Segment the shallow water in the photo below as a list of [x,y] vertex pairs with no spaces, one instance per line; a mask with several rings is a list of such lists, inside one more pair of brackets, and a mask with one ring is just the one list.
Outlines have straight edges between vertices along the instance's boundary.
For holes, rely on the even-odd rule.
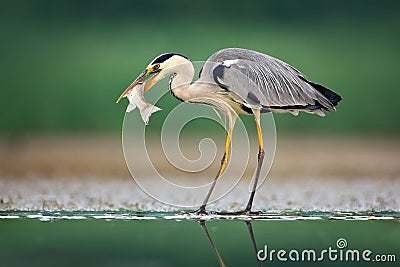
[[[364,212],[360,213],[348,212],[305,212],[288,211],[268,212],[255,216],[224,216],[212,215],[200,216],[183,213],[137,212],[122,211],[118,212],[66,212],[52,213],[30,212],[2,212],[0,216],[0,255],[2,266],[189,266],[218,266],[218,260],[210,242],[214,243],[222,261],[227,266],[293,266],[313,264],[317,266],[342,266],[344,262],[356,266],[363,266],[374,263],[362,261],[348,261],[338,258],[334,260],[325,257],[318,261],[321,251],[330,247],[340,256],[340,251],[355,250],[363,251],[368,249],[372,251],[371,259],[377,255],[393,255],[398,264],[400,253],[400,214],[395,212]],[[262,250],[266,247],[270,250],[297,250],[301,252],[307,249],[316,250],[316,261],[300,260],[280,261],[276,256],[261,262],[256,260],[256,251]],[[346,242],[347,246],[338,250],[338,239]],[[396,266],[396,262],[385,262],[384,266]],[[206,230],[208,232],[212,241],[207,240]],[[255,249],[252,240],[252,232],[255,239]]]
[[[8,211],[12,210],[25,211],[61,212],[90,211],[103,211],[137,210],[167,212],[179,210],[182,209],[164,204],[146,195],[135,183],[132,178],[120,179],[99,179],[95,177],[85,177],[81,179],[72,179],[56,177],[58,179],[42,179],[34,177],[30,179],[0,179],[0,211]],[[283,179],[271,178],[260,187],[256,194],[254,205],[255,210],[281,211],[286,210],[300,210],[310,212],[325,212],[348,211],[359,212],[372,211],[400,211],[400,201],[398,192],[400,192],[400,179],[355,178],[351,179],[337,178],[319,178],[294,176]],[[209,205],[210,210],[236,210],[241,209],[248,199],[249,193],[248,189],[249,181],[244,180],[225,196]],[[159,198],[178,201],[183,199],[188,203],[193,203],[204,198],[205,193],[196,195],[182,194],[181,189],[166,190],[157,183],[157,179],[149,177],[145,180],[159,193]],[[217,184],[215,192],[223,192],[226,188]],[[188,207],[187,209],[195,210],[195,207]],[[204,184],[208,181],[204,179]]]
[[104,212],[85,212],[81,211],[69,212],[53,212],[53,213],[38,211],[32,211],[28,212],[20,211],[6,211],[0,212],[0,219],[10,219],[14,220],[21,219],[33,219],[41,221],[76,220],[94,219],[103,220],[163,220],[174,220],[179,221],[183,220],[196,221],[200,220],[207,221],[217,220],[258,221],[267,221],[324,220],[337,220],[352,221],[377,220],[400,221],[400,213],[393,211],[366,211],[360,212],[344,211],[330,212],[314,211],[276,210],[265,211],[255,215],[227,215],[211,212],[206,215],[201,215],[195,214],[189,211],[167,212],[158,212],[144,211],[134,212],[127,210],[119,210],[118,212],[114,211]]
[[[180,208],[166,205],[148,196],[129,178],[100,179],[93,176],[71,179],[62,177],[43,179],[36,177],[21,179],[0,179],[0,266],[205,266],[261,266],[341,266],[345,263],[355,266],[381,265],[363,260],[331,259],[321,252],[331,249],[346,256],[348,251],[361,253],[367,250],[371,251],[370,260],[376,260],[375,256],[385,256],[386,261],[383,266],[397,266],[400,258],[400,202],[398,194],[400,190],[400,180],[389,177],[384,178],[360,177],[346,178],[291,175],[283,178],[271,177],[257,192],[253,210],[261,210],[261,214],[250,216],[224,216],[213,214],[202,216],[193,215]],[[239,210],[248,199],[248,184],[245,180],[225,197],[210,204],[207,210]],[[293,249],[299,253],[315,251],[316,259],[287,259],[288,255]],[[159,192],[166,198],[173,199],[181,196],[179,190],[166,190],[159,186]],[[261,262],[257,261],[256,254],[265,255],[265,246],[270,257]],[[277,258],[277,252],[286,250],[286,261]],[[157,181],[150,177],[147,181],[157,187]],[[341,243],[348,245],[338,250]],[[188,202],[194,196],[186,195]]]

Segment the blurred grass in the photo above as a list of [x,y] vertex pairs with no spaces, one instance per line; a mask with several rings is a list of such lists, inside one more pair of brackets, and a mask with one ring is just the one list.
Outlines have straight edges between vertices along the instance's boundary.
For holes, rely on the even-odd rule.
[[[337,112],[324,118],[303,114],[298,117],[279,115],[275,117],[279,132],[310,132],[356,134],[397,135],[400,131],[397,115],[398,100],[400,95],[396,73],[400,56],[400,42],[398,5],[390,1],[366,1],[347,4],[342,0],[329,5],[329,1],[307,1],[302,5],[290,5],[288,0],[279,4],[271,2],[248,4],[243,7],[234,1],[231,6],[225,8],[222,4],[199,8],[198,2],[181,8],[178,1],[166,4],[161,2],[146,3],[119,1],[114,4],[92,3],[39,1],[36,5],[28,1],[2,2],[0,34],[2,35],[0,68],[1,78],[0,136],[23,136],[33,134],[69,134],[78,132],[93,133],[111,133],[120,131],[126,103],[115,105],[115,99],[156,55],[166,52],[177,52],[185,55],[194,61],[205,60],[216,50],[227,47],[241,47],[258,50],[286,61],[302,71],[313,81],[323,84],[341,94],[344,99]],[[171,97],[167,105],[173,105],[176,100]]]

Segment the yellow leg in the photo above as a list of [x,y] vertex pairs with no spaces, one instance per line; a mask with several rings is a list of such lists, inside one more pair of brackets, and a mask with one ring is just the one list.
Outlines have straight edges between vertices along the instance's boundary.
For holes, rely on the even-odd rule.
[[237,116],[236,114],[231,114],[231,116],[229,122],[229,129],[228,129],[226,141],[224,155],[221,161],[221,164],[218,172],[214,179],[212,184],[207,195],[202,204],[197,212],[202,213],[206,213],[205,209],[211,195],[215,187],[217,180],[220,178],[224,171],[228,162],[230,146],[231,144],[231,139],[234,126]]
[[222,174],[225,169],[226,166],[228,162],[230,146],[231,142],[232,129],[229,129],[227,134],[225,148],[224,155],[221,161],[221,165],[216,177],[217,180]]
[[263,140],[261,128],[260,123],[260,110],[255,110],[254,112],[255,119],[257,130],[258,139],[259,145],[259,149],[260,151],[263,150]]
[[253,112],[255,119],[257,130],[258,139],[259,145],[258,159],[258,163],[254,179],[254,182],[251,194],[247,205],[245,209],[246,214],[251,212],[251,210],[254,198],[261,169],[265,153],[264,150],[263,140],[261,128],[260,123],[260,110],[257,110],[253,109]]

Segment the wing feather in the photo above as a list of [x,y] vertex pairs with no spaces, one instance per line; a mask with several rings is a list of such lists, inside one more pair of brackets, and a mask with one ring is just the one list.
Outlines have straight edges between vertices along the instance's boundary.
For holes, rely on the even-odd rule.
[[212,55],[204,65],[200,79],[211,79],[218,84],[223,84],[223,88],[237,96],[243,101],[253,107],[290,106],[303,106],[320,104],[325,110],[335,110],[334,104],[311,84],[301,72],[288,64],[282,61],[267,55],[254,51],[236,48],[228,48],[219,51]]

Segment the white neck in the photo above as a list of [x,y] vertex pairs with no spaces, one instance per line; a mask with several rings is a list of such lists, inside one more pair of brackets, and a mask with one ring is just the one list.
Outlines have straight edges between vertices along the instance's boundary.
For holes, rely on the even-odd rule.
[[183,101],[188,101],[192,100],[196,98],[208,97],[212,92],[209,87],[209,84],[199,83],[192,83],[195,72],[193,64],[187,59],[183,57],[179,56],[175,56],[170,59],[165,67],[164,71],[160,73],[162,75],[157,75],[155,79],[160,80],[171,75],[169,82],[169,88],[175,96]]
[[181,62],[177,65],[173,66],[170,71],[173,76],[171,76],[169,86],[170,90],[172,90],[173,94],[184,101],[190,100],[190,85],[193,79],[195,71],[192,63],[189,60],[181,58],[183,59],[180,61],[186,61],[181,63]]

